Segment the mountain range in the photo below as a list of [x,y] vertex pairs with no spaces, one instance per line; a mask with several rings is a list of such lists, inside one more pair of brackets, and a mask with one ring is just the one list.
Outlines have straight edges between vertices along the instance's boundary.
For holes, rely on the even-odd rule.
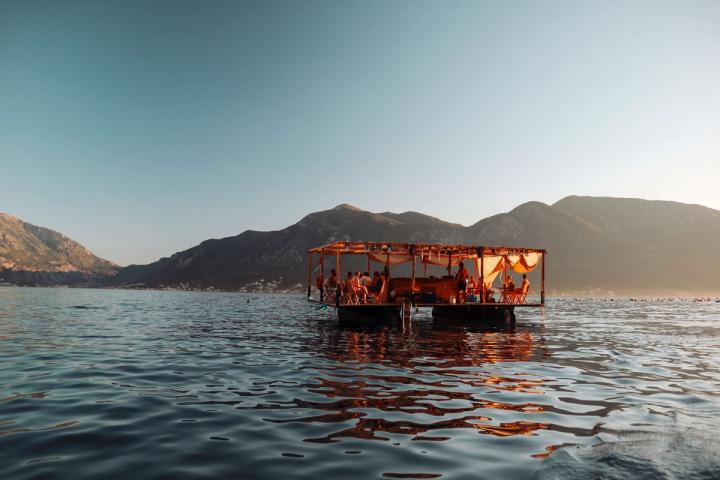
[[720,256],[716,255],[716,248],[720,243],[720,211],[698,205],[626,198],[569,196],[551,205],[538,202],[525,203],[508,212],[489,217],[467,227],[416,212],[394,213],[374,213],[344,204],[329,210],[309,214],[298,222],[282,230],[266,232],[248,230],[236,236],[207,240],[193,247],[146,265],[135,265],[119,268],[86,252],[86,263],[80,263],[80,256],[56,260],[46,255],[44,261],[32,263],[27,255],[23,264],[18,256],[10,255],[6,243],[0,237],[0,260],[14,269],[24,265],[49,266],[91,273],[103,286],[124,286],[276,291],[280,289],[300,289],[305,281],[307,248],[340,240],[457,243],[547,248],[547,284],[550,291],[574,292],[583,291],[643,292],[658,291],[719,291],[720,285],[714,273],[720,269]]
[[113,263],[98,257],[77,242],[55,231],[28,223],[12,215],[0,212],[0,282],[27,285],[54,285],[58,284],[75,285],[93,285],[115,275],[120,268]]

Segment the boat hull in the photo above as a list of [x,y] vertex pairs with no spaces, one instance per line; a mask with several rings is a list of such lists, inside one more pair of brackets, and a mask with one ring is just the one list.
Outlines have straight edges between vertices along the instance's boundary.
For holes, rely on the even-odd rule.
[[356,306],[341,306],[337,308],[338,319],[341,323],[364,324],[374,324],[400,321],[400,306]]
[[508,305],[483,305],[463,304],[459,305],[434,306],[432,310],[432,315],[434,319],[439,320],[489,321],[495,322],[504,321],[515,322],[514,306]]

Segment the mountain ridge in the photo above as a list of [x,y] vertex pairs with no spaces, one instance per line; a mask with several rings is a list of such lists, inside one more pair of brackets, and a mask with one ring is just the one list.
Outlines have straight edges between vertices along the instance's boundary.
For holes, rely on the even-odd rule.
[[[309,214],[293,225],[271,232],[246,231],[238,235],[206,242],[147,265],[138,265],[122,268],[113,280],[115,285],[141,284],[148,287],[212,288],[250,290],[299,289],[305,282],[307,248],[336,241],[383,241],[484,244],[546,248],[549,252],[548,284],[552,289],[569,291],[647,289],[691,289],[700,285],[712,285],[714,270],[720,267],[720,261],[700,261],[713,242],[720,242],[720,212],[706,207],[675,202],[620,198],[568,196],[551,205],[535,201],[524,203],[507,212],[488,217],[466,227],[416,212],[372,212],[347,204],[341,204],[331,209]],[[691,255],[697,268],[685,265],[672,254],[684,244],[692,244],[699,252]],[[669,208],[674,213],[663,225],[657,212]],[[679,225],[693,226],[688,238],[674,231]],[[699,230],[700,223],[687,220],[698,216],[710,222]],[[653,232],[650,238],[635,224],[642,224]],[[711,239],[706,242],[691,242],[694,237]],[[662,238],[669,238],[667,245],[659,245]],[[663,267],[663,263],[673,267],[673,273]]]
[[115,275],[119,268],[116,264],[95,256],[92,252],[77,242],[56,231],[29,223],[11,214],[0,212],[0,282],[6,282],[27,285],[39,284],[44,285],[90,283],[101,278]]
[[720,258],[712,254],[720,240],[720,211],[700,205],[668,201],[610,197],[568,196],[552,204],[534,201],[522,203],[509,211],[487,217],[467,227],[414,211],[374,213],[349,204],[341,204],[327,210],[310,213],[288,227],[272,231],[246,230],[234,236],[206,240],[194,246],[147,264],[121,267],[97,257],[80,244],[55,231],[27,223],[9,214],[0,214],[0,281],[28,285],[80,285],[118,287],[244,290],[263,291],[300,290],[306,281],[306,253],[309,248],[337,241],[380,241],[478,244],[544,248],[548,250],[547,280],[549,291],[621,291],[652,290],[707,291],[719,288],[714,272],[720,269]]

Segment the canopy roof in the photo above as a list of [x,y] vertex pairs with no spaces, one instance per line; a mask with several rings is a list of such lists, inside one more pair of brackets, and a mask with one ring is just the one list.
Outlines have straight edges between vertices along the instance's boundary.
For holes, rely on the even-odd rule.
[[405,256],[409,255],[422,256],[448,256],[468,258],[477,258],[481,256],[520,255],[531,253],[545,254],[545,249],[526,248],[499,246],[490,246],[459,244],[413,243],[383,242],[349,242],[340,241],[310,249],[309,253],[336,255],[352,254],[365,255],[370,254],[399,255]]

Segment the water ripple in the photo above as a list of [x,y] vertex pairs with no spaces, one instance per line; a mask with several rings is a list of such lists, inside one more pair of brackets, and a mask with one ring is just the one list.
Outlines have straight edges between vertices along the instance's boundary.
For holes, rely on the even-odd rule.
[[589,478],[600,477],[719,478],[718,434],[720,419],[720,303],[551,300],[545,312],[520,310],[516,326],[434,323],[426,313],[416,317],[411,327],[341,328],[332,316],[332,309],[318,310],[298,296],[209,293],[0,288],[0,474],[7,479],[100,477],[181,478],[275,478],[279,477],[396,478]]

